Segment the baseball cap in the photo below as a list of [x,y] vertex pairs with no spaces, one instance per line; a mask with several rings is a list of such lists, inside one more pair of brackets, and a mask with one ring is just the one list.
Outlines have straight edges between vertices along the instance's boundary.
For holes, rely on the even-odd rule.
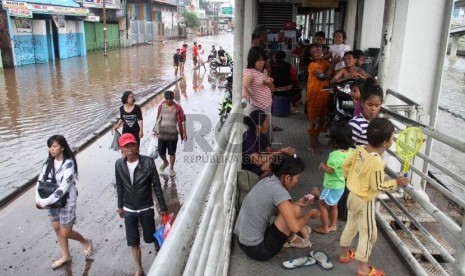
[[130,143],[137,143],[136,139],[134,135],[130,133],[125,133],[123,134],[122,134],[119,140],[119,144],[121,148],[122,147]]

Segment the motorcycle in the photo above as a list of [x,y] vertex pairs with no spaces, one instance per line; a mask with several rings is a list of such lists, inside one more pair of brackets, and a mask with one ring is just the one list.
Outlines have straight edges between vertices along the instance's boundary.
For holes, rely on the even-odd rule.
[[227,77],[227,82],[225,86],[223,87],[225,88],[227,93],[225,95],[222,102],[221,103],[219,111],[220,118],[218,131],[220,131],[229,114],[232,109],[232,84],[233,78],[234,77],[231,76]]
[[227,53],[225,53],[226,58],[226,62],[224,65],[218,56],[218,58],[213,58],[210,62],[210,68],[213,70],[217,69],[219,67],[228,67],[232,69],[233,67],[233,60],[231,56]]
[[353,118],[354,108],[355,108],[353,100],[351,94],[351,84],[358,80],[351,78],[337,83],[334,83],[324,89],[330,89],[329,102],[329,121],[331,125],[333,122],[344,121],[348,121]]

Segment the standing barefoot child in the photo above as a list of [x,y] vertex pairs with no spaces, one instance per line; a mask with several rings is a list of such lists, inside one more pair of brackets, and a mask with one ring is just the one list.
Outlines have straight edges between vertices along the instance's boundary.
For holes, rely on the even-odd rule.
[[[355,151],[344,161],[343,166],[344,175],[347,176],[347,187],[350,191],[347,202],[348,212],[348,219],[340,240],[341,254],[337,261],[344,263],[352,262],[354,259],[358,261],[358,267],[357,276],[372,275],[380,276],[384,275],[383,271],[367,265],[373,247],[377,239],[377,230],[375,216],[375,201],[380,191],[391,191],[396,189],[400,185],[404,185],[409,182],[408,178],[402,177],[395,179],[385,180],[385,176],[384,172],[385,166],[381,156],[385,150],[392,146],[394,139],[394,125],[387,118],[374,118],[369,124],[367,131],[367,135],[368,145],[364,145],[357,147]],[[359,233],[357,251],[350,250],[351,243],[357,233]]]
[[363,108],[362,101],[361,89],[359,88],[363,85],[363,81],[362,80],[358,80],[350,84],[351,92],[350,94],[352,98],[354,105],[354,110],[353,115],[354,117],[361,113]]
[[337,205],[339,200],[344,193],[345,183],[342,167],[343,162],[347,156],[351,153],[352,137],[351,127],[349,126],[347,122],[337,122],[331,129],[330,135],[332,143],[336,150],[331,152],[326,163],[321,162],[319,168],[325,172],[323,185],[323,189],[319,197],[318,207],[320,214],[321,226],[313,227],[313,231],[324,234],[337,230],[337,226],[338,210]]

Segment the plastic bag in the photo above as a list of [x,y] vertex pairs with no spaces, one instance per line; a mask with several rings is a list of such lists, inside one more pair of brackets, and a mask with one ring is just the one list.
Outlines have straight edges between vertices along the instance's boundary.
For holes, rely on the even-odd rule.
[[161,247],[164,241],[164,235],[165,227],[163,224],[159,229],[155,231],[153,235],[157,242],[160,247]]
[[111,145],[110,148],[111,149],[115,151],[119,151],[120,149],[119,143],[119,139],[121,135],[118,130],[115,130],[113,136],[113,140]]
[[175,214],[171,213],[170,214],[162,216],[162,226],[154,232],[153,236],[157,241],[159,246],[161,247],[169,232],[171,228],[172,224],[174,220],[174,215]]
[[151,137],[149,145],[147,152],[147,156],[152,157],[150,158],[156,159],[158,156],[158,144],[156,139],[157,138]]

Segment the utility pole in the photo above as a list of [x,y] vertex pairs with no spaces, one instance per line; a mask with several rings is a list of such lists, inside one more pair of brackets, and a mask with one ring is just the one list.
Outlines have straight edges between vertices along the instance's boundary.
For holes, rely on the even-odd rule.
[[103,36],[104,56],[107,56],[107,38],[106,34],[107,30],[106,25],[106,3],[105,5],[106,0],[103,0]]

